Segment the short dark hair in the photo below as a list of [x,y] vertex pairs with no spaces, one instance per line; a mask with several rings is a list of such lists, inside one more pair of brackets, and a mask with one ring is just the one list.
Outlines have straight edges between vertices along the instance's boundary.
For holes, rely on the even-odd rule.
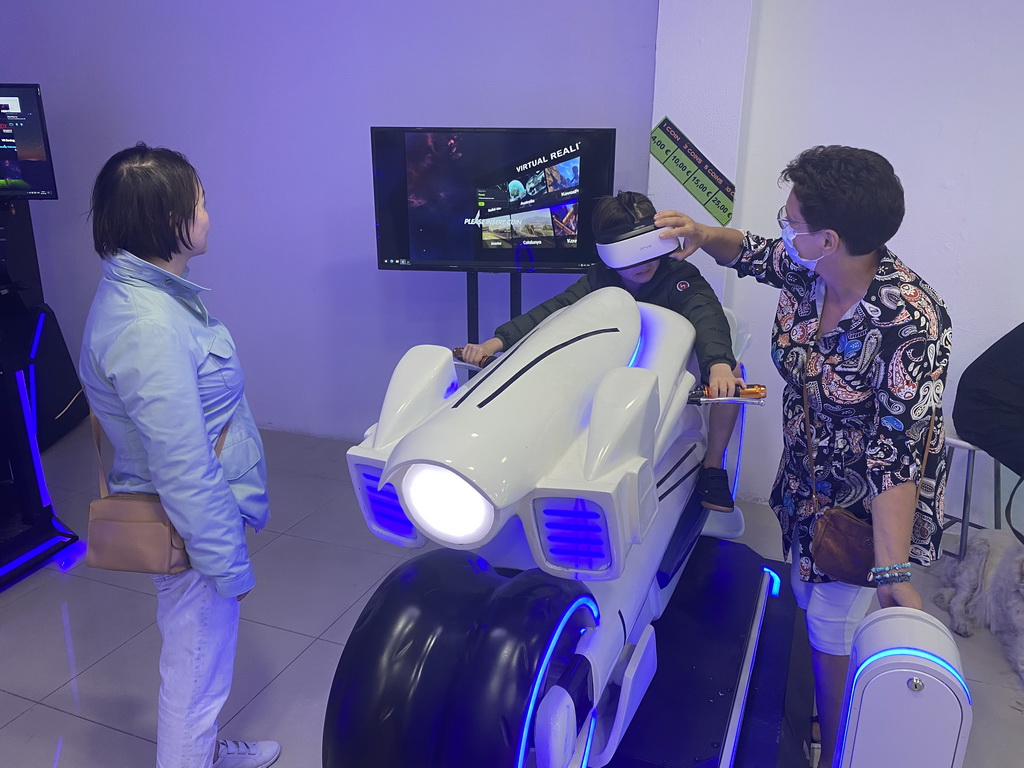
[[883,246],[898,231],[905,213],[904,189],[891,164],[879,154],[869,150],[836,145],[808,148],[785,167],[780,176],[780,181],[792,182],[794,195],[799,200],[805,222],[814,230],[831,229],[838,233],[852,256],[868,254]]
[[595,235],[600,235],[624,226],[636,223],[637,220],[653,217],[656,212],[654,205],[646,195],[630,191],[621,191],[615,196],[602,196],[597,198],[592,217],[592,229]]
[[93,224],[94,247],[101,257],[110,257],[121,248],[141,258],[161,258],[169,261],[182,245],[192,248],[189,231],[194,218],[201,184],[198,174],[183,154],[161,147],[148,147],[143,141],[132,147],[118,152],[107,161],[97,176],[92,193],[90,214]]

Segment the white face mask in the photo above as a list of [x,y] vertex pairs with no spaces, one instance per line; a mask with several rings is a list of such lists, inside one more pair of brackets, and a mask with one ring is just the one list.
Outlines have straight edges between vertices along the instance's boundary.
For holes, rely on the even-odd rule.
[[824,256],[811,260],[804,259],[798,253],[794,244],[794,238],[801,235],[814,234],[818,232],[796,232],[788,222],[782,227],[781,235],[786,251],[790,258],[801,265],[809,271],[814,273],[817,264]]

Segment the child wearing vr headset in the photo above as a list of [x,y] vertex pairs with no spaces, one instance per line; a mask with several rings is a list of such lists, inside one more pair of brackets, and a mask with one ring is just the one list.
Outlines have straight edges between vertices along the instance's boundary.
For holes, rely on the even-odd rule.
[[[662,239],[653,223],[655,208],[647,196],[634,192],[621,192],[617,195],[598,198],[592,218],[599,259],[583,277],[566,290],[496,329],[494,337],[480,344],[466,344],[461,352],[465,361],[475,365],[512,346],[552,313],[575,302],[592,291],[611,286],[625,289],[639,301],[659,305],[678,312],[693,324],[696,332],[696,351],[702,382],[710,388],[710,397],[730,397],[743,382],[733,351],[729,325],[720,302],[711,287],[691,263],[671,258],[670,254],[679,249],[678,239]],[[708,447],[697,485],[704,507],[723,512],[733,511],[734,503],[727,474],[723,467],[725,451],[737,420],[740,406],[731,402],[711,405],[708,426]]]

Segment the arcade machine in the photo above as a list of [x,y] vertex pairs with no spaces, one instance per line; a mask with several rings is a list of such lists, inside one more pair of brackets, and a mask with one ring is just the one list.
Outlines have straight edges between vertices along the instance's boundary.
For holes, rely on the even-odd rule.
[[28,200],[57,198],[38,85],[0,84],[0,589],[79,538],[55,518],[40,459],[40,444],[49,445],[87,414],[83,402],[65,409],[80,387],[53,312],[43,302]]
[[692,493],[706,444],[697,381],[686,365],[695,339],[691,323],[670,310],[637,302],[620,288],[595,291],[549,317],[481,373],[460,385],[450,349],[415,346],[399,361],[385,396],[379,420],[347,455],[349,469],[365,522],[376,535],[401,547],[436,547],[396,567],[371,597],[352,631],[338,665],[324,717],[323,768],[471,768],[553,768],[671,766],[794,766],[804,759],[797,724],[811,722],[809,649],[782,564],[763,560],[741,544],[700,535],[709,515]]
[[[445,545],[395,570],[374,596],[350,637],[336,677],[325,728],[325,766],[416,765],[420,754],[434,755],[431,765],[581,765],[607,765],[655,674],[657,653],[653,626],[679,583],[708,513],[698,504],[688,504],[705,447],[703,417],[691,398],[697,380],[686,367],[694,339],[693,325],[671,310],[635,302],[627,292],[613,288],[594,292],[548,319],[481,374],[459,387],[449,349],[425,346],[412,348],[395,369],[379,421],[347,456],[367,525],[379,536],[402,546],[422,546],[429,540]],[[762,611],[779,579],[758,566],[749,611]],[[511,662],[515,673],[497,672]]]

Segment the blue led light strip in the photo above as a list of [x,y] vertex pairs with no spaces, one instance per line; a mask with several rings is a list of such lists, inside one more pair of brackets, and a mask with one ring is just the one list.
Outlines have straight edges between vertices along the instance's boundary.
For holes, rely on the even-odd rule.
[[29,357],[30,360],[34,360],[36,356],[45,319],[45,313],[40,313],[35,334],[34,339]]
[[540,689],[548,668],[552,654],[566,624],[579,608],[584,607],[589,609],[594,620],[599,623],[599,610],[597,604],[591,596],[585,595],[579,597],[571,604],[562,617],[548,644],[535,678],[531,691],[525,719],[522,729],[521,739],[517,764],[518,768],[524,768],[526,761],[527,746],[529,730]]
[[643,344],[643,337],[641,333],[638,337],[636,346],[632,356],[628,364],[628,367],[634,367],[642,348]]
[[58,544],[63,544],[68,542],[67,537],[61,536],[55,536],[15,559],[0,568],[0,578],[37,557],[44,552]]
[[46,484],[38,448],[37,436],[34,413],[29,399],[23,370],[17,370],[15,374],[20,399],[22,404],[23,416],[30,446],[37,480],[41,504],[44,508],[51,505],[51,501]]
[[36,380],[34,363],[30,363],[28,367],[28,395],[31,412],[33,415],[33,424],[38,425],[38,404],[36,390]]
[[780,592],[781,580],[779,576],[774,571],[767,567],[763,567],[763,571],[769,575],[772,579],[771,596],[778,597]]
[[596,729],[597,712],[595,709],[591,715],[591,720],[587,739],[583,755],[583,758],[580,764],[582,768],[587,768],[593,741],[593,737]]

